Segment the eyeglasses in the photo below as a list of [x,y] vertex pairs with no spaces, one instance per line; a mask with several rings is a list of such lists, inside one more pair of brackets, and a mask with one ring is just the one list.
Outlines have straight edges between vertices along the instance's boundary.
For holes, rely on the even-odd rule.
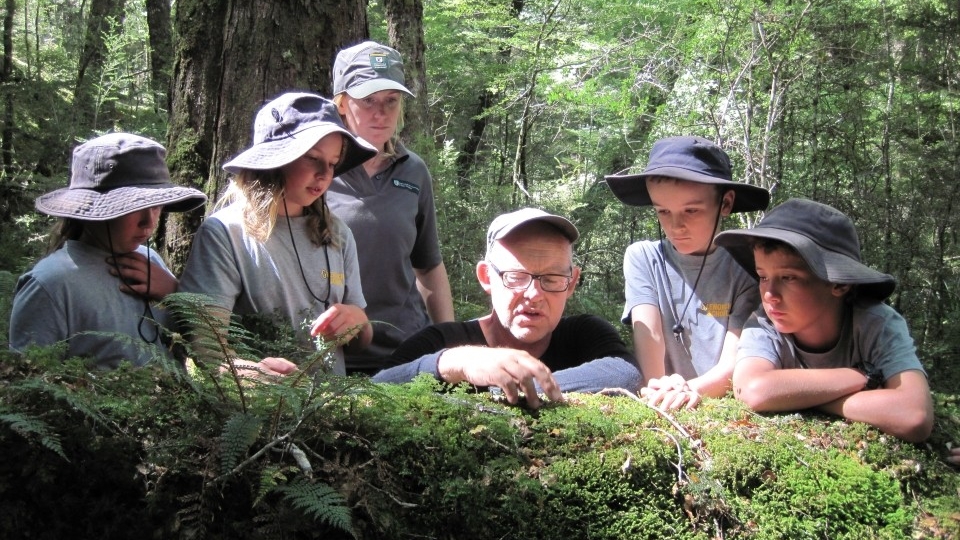
[[501,279],[504,286],[511,289],[524,290],[528,288],[534,279],[539,281],[541,289],[546,292],[562,292],[568,290],[572,281],[572,276],[556,274],[542,274],[538,275],[520,271],[500,271],[492,262],[487,261],[490,266]]

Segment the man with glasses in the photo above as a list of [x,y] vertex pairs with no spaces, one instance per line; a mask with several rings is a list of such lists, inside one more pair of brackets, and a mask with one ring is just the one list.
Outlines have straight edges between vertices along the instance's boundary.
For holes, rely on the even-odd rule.
[[597,316],[584,314],[564,317],[563,311],[567,300],[575,291],[581,270],[573,264],[573,244],[580,234],[570,220],[535,209],[526,208],[496,217],[488,229],[486,257],[477,264],[476,273],[481,286],[491,298],[492,313],[471,321],[434,324],[411,336],[396,349],[393,358],[399,365],[383,370],[373,377],[374,382],[408,382],[421,373],[431,373],[440,380],[454,385],[465,381],[475,386],[500,388],[510,404],[518,403],[521,391],[532,408],[540,405],[539,392],[552,401],[563,400],[563,392],[595,392],[612,386],[636,390],[641,380],[636,360],[611,324]]

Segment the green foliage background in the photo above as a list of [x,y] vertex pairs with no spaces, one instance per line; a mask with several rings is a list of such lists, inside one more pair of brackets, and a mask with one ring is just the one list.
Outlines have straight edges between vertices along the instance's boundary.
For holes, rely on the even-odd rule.
[[[430,109],[426,129],[405,135],[411,147],[427,160],[435,180],[442,246],[460,319],[485,312],[488,302],[474,280],[474,265],[483,252],[483,232],[494,215],[523,206],[538,206],[573,217],[582,233],[577,249],[584,276],[570,310],[596,312],[617,323],[622,307],[622,256],[627,244],[658,235],[652,212],[619,204],[606,188],[603,175],[644,165],[651,143],[664,135],[695,134],[719,141],[733,157],[736,178],[773,190],[775,204],[791,196],[809,197],[835,206],[852,216],[860,232],[865,262],[899,278],[899,289],[889,301],[907,318],[935,388],[953,389],[960,380],[956,373],[960,348],[960,275],[956,202],[960,197],[960,146],[958,142],[960,6],[943,0],[705,2],[698,0],[651,2],[576,0],[518,0],[510,3],[467,0],[429,0],[422,5]],[[163,140],[167,112],[150,89],[144,0],[127,1],[123,16],[104,32],[104,60],[89,92],[104,111],[91,126],[78,110],[72,90],[87,22],[82,3],[58,0],[12,1],[9,77],[1,86],[12,131],[2,134],[4,165],[0,185],[0,268],[20,274],[41,255],[47,220],[32,210],[35,195],[66,184],[70,152],[75,143],[109,130],[130,130]],[[387,42],[383,6],[375,0],[368,8],[370,37]],[[751,226],[761,215],[734,215],[724,227]]]

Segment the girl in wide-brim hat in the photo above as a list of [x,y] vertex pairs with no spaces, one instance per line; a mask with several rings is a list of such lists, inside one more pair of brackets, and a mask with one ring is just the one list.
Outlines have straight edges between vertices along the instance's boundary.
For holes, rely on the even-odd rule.
[[[333,177],[361,164],[375,155],[375,149],[346,130],[332,101],[311,93],[292,92],[281,95],[260,108],[254,122],[253,144],[223,166],[233,176],[227,191],[198,230],[181,281],[181,291],[205,293],[221,314],[270,319],[278,328],[292,327],[305,358],[315,350],[314,338],[337,344],[328,367],[333,373],[344,374],[343,348],[364,348],[372,334],[366,313],[356,256],[356,245],[352,232],[326,205],[325,196]],[[234,365],[273,375],[291,373],[301,359],[270,358],[255,362],[234,358]]]

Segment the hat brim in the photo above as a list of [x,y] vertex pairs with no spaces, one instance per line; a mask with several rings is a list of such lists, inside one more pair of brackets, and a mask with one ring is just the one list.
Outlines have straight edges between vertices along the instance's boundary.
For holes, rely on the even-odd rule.
[[356,167],[376,155],[376,149],[361,139],[357,139],[348,131],[332,123],[324,123],[311,126],[281,139],[255,144],[222,166],[230,174],[238,174],[243,170],[273,170],[284,166],[302,156],[322,139],[330,134],[337,133],[342,135],[347,148],[341,161],[334,170],[334,174],[338,176]]
[[395,90],[403,92],[411,97],[416,96],[404,85],[392,80],[384,78],[377,78],[346,89],[345,91],[351,98],[358,99],[362,99],[367,97],[376,92],[387,90]]
[[730,212],[734,213],[765,210],[769,205],[770,193],[761,187],[732,181],[707,175],[686,169],[675,167],[657,167],[638,174],[614,175],[606,175],[605,179],[612,192],[623,203],[633,206],[652,206],[645,178],[656,176],[663,176],[698,183],[723,186],[735,192],[734,204]]
[[35,206],[39,212],[53,216],[91,221],[105,221],[138,211],[162,205],[165,211],[182,212],[192,210],[204,204],[207,198],[203,193],[196,189],[169,184],[150,187],[122,187],[103,192],[89,189],[76,189],[64,188],[42,195],[35,200]]
[[896,281],[893,276],[877,271],[846,255],[824,249],[806,235],[783,229],[759,226],[753,229],[724,231],[717,235],[714,243],[727,249],[733,257],[748,273],[757,278],[754,255],[750,242],[754,239],[764,239],[780,241],[792,247],[801,257],[813,273],[828,283],[857,285],[857,297],[866,297],[878,300],[883,300],[892,294],[896,287]]

